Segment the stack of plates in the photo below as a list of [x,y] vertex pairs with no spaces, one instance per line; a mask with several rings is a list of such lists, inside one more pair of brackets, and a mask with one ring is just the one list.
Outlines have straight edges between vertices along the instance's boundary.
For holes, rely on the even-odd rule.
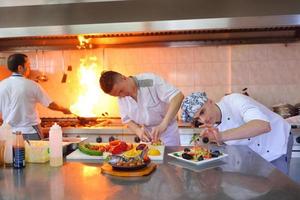
[[297,109],[293,106],[289,104],[281,104],[279,105],[273,106],[272,108],[274,112],[278,114],[284,118],[288,118],[294,116],[298,114],[298,109]]

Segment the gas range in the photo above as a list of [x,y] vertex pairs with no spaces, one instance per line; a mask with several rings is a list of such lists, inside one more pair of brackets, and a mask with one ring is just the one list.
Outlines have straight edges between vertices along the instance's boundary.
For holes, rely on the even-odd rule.
[[41,118],[41,124],[42,128],[49,128],[55,123],[59,124],[62,128],[75,128],[94,127],[98,127],[117,126],[122,126],[122,123],[120,118],[115,117],[107,118],[109,117],[101,118],[103,117],[96,118],[92,120],[80,120],[79,118],[73,117],[69,117],[67,118]]
[[92,142],[107,142],[112,140],[119,139],[132,142],[138,142],[139,138],[126,127],[128,126],[123,125],[120,118],[114,117],[116,118],[107,118],[109,117],[93,119],[89,121],[85,119],[84,123],[74,116],[69,118],[41,118],[41,125],[43,133],[47,138],[50,127],[55,123],[59,124],[62,128],[64,137],[75,137],[88,138],[87,141]]

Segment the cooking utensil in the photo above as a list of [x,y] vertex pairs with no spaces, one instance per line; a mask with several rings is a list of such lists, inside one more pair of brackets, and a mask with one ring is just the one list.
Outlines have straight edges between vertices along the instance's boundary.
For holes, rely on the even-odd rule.
[[68,71],[72,71],[72,65],[68,65],[67,70]]
[[98,118],[99,117],[83,117],[77,116],[77,118],[79,121],[79,123],[83,125],[88,123],[91,122],[96,122]]
[[[37,76],[36,79],[38,81],[44,82],[48,81],[48,78],[45,73],[45,64],[44,51],[42,51],[42,59],[43,65],[42,74]],[[37,69],[39,69],[37,53],[38,50],[36,50],[36,57],[37,65]]]
[[64,51],[62,51],[62,57],[61,55],[62,64],[63,72],[63,76],[61,82],[62,83],[66,83],[67,77],[67,73],[65,71],[64,54]]

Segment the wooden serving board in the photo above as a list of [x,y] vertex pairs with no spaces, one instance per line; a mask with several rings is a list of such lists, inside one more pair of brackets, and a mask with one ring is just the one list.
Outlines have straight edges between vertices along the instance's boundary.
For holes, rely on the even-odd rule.
[[125,177],[133,177],[146,176],[150,174],[156,169],[157,165],[155,163],[151,163],[146,167],[145,168],[133,171],[121,171],[113,170],[112,166],[107,163],[104,163],[101,167],[101,173],[110,175],[114,176]]

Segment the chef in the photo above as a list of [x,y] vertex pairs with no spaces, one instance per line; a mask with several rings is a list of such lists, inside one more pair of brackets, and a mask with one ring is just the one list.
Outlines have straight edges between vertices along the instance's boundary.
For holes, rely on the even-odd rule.
[[205,128],[201,133],[201,137],[208,137],[210,141],[216,142],[219,144],[225,143],[231,145],[246,145],[265,159],[270,162],[283,172],[288,173],[289,164],[292,146],[292,137],[290,134],[291,127],[283,118],[260,103],[249,97],[241,94],[231,94],[223,97],[218,103],[214,103],[211,99],[208,99],[205,93],[201,92],[193,93],[185,98],[182,104],[182,120],[190,122],[198,120],[199,122],[204,123]]
[[12,72],[11,76],[5,79],[0,82],[0,119],[2,114],[3,123],[7,123],[12,126],[13,132],[20,131],[22,132],[25,139],[36,140],[42,139],[43,135],[39,126],[40,122],[36,109],[36,105],[39,103],[48,108],[52,110],[64,112],[62,113],[67,114],[71,114],[70,110],[59,105],[50,99],[40,85],[35,82],[31,80],[27,79],[30,73],[30,62],[27,56],[23,54],[14,54],[9,56],[7,63],[8,69]]
[[133,130],[136,135],[144,141],[148,142],[150,141],[157,142],[161,139],[164,144],[168,146],[179,145],[180,143],[177,123],[175,117],[180,107],[182,101],[184,97],[182,93],[177,89],[163,80],[163,79],[156,75],[151,73],[145,73],[134,76],[127,77],[115,71],[105,71],[100,78],[100,85],[103,91],[109,95],[119,97],[118,100],[120,111],[120,113],[123,123],[127,124],[130,129]]

